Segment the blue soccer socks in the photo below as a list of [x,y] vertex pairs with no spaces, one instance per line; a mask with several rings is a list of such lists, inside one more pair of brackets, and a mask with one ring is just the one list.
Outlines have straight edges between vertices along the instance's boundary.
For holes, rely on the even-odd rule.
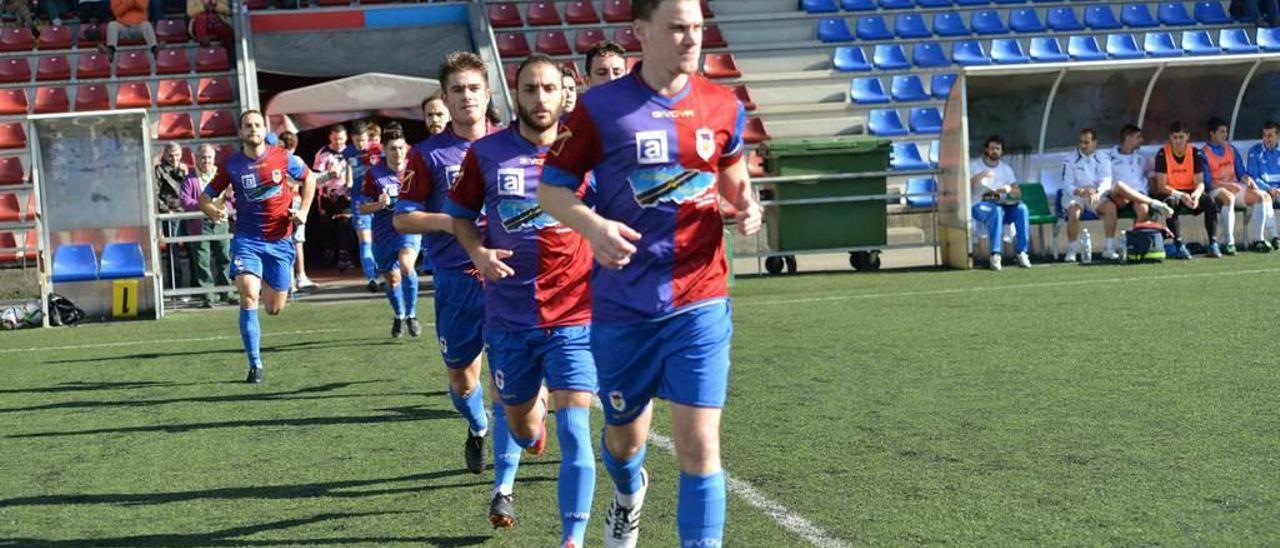
[[261,335],[257,308],[247,309],[241,308],[239,314],[239,329],[250,368],[260,368],[262,364],[260,353],[260,341]]
[[419,278],[417,272],[411,269],[407,275],[402,272],[402,281],[400,287],[403,299],[405,316],[409,318],[416,318],[417,305],[419,290]]
[[493,420],[494,494],[512,495],[515,480],[522,452],[511,435],[506,416],[504,405],[500,402],[495,402],[493,406]]
[[376,271],[377,269],[376,262],[373,253],[372,242],[360,241],[359,244],[360,262],[366,279],[370,281],[375,280],[377,275]]
[[402,319],[406,318],[405,309],[405,304],[402,291],[400,286],[394,286],[389,283],[386,286],[385,293],[389,301],[394,314],[395,318]]
[[629,459],[622,461],[613,456],[607,447],[602,435],[602,462],[613,480],[618,492],[624,495],[632,495],[644,488],[644,479],[642,471],[647,450],[646,446],[642,446],[638,452]]
[[677,510],[677,523],[682,546],[721,546],[722,542],[726,507],[725,476],[722,470],[708,475],[695,475],[682,472],[680,476]]
[[562,459],[559,470],[558,489],[558,500],[561,517],[563,535],[562,542],[572,539],[576,546],[582,546],[592,503],[596,474],[594,457],[590,439],[589,422],[590,411],[585,408],[570,407],[556,410],[558,440],[561,446]]
[[483,384],[477,383],[474,389],[464,398],[459,396],[450,388],[450,396],[455,409],[468,421],[472,435],[483,435],[488,429],[488,419],[484,407],[484,393]]

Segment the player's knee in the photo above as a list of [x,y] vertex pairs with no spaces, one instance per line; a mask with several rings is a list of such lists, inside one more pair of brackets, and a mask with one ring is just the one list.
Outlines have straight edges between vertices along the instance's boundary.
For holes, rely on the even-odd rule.
[[283,304],[270,303],[265,307],[268,315],[275,316],[280,314],[284,307]]

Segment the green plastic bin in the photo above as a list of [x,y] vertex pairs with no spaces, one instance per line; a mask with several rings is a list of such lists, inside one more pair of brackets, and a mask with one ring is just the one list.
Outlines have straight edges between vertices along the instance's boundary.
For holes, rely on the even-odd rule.
[[[769,243],[773,251],[795,251],[860,247],[885,245],[887,241],[887,214],[884,200],[818,204],[776,205],[765,208]],[[891,146],[888,140],[856,136],[813,139],[771,140],[762,150],[770,176],[787,176],[888,171]],[[794,182],[765,185],[775,201],[805,199],[881,195],[886,194],[886,179],[883,175],[811,182]]]

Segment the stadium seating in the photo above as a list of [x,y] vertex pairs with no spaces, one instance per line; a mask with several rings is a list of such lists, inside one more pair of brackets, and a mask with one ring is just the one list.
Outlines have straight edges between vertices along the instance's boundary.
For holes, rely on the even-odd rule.
[[933,21],[933,28],[934,34],[944,37],[949,37],[966,36],[970,35],[970,31],[965,25],[962,18],[958,13],[952,12],[943,12],[935,15]]
[[65,282],[90,281],[98,279],[97,260],[92,244],[62,244],[55,249],[52,273],[52,281],[56,283]]
[[638,38],[635,37],[633,29],[629,27],[621,27],[614,30],[613,41],[621,46],[628,52],[638,52],[642,49]]
[[879,77],[867,77],[865,78],[854,78],[851,83],[850,94],[851,100],[855,103],[863,105],[880,104],[885,104],[891,102],[890,98],[886,93]]
[[37,89],[33,106],[33,112],[37,114],[62,113],[70,111],[70,102],[66,88],[59,86],[53,87],[42,87]]
[[1257,32],[1257,44],[1263,51],[1270,52],[1280,51],[1280,28],[1259,28]]
[[1202,1],[1196,3],[1194,10],[1195,18],[1199,23],[1207,25],[1221,25],[1228,24],[1232,22],[1230,15],[1225,11],[1221,2],[1217,1]]
[[537,52],[553,56],[571,55],[571,49],[566,37],[562,31],[544,31],[538,33],[535,42],[535,48]]
[[1166,32],[1150,32],[1145,35],[1143,49],[1148,56],[1155,57],[1176,57],[1183,55],[1183,50],[1175,44],[1172,35]]
[[847,11],[873,11],[877,8],[874,0],[841,0],[841,8]]
[[[199,104],[217,104],[230,103],[234,101],[234,96],[230,80],[226,78],[201,78],[198,84],[196,99]],[[190,97],[190,90],[188,86],[187,91],[188,102]],[[186,81],[178,81],[184,84]]]
[[494,28],[499,28],[522,27],[524,23],[515,4],[504,3],[498,4],[489,4],[488,15],[490,25]]
[[0,51],[10,52],[21,51],[28,51],[35,48],[35,42],[32,34],[29,28],[23,27],[11,27],[0,30]]
[[595,43],[605,40],[604,30],[600,29],[584,29],[576,32],[574,40],[574,49],[579,54],[586,54]]
[[186,139],[190,139],[195,137],[194,126],[190,114],[186,112],[166,112],[161,114],[158,125],[158,138],[163,140]]
[[953,42],[952,55],[952,60],[957,64],[964,66],[986,65],[991,63],[991,59],[986,55],[980,42],[973,40]]
[[187,42],[189,39],[187,26],[182,19],[163,19],[155,23],[154,29],[156,35],[157,41],[163,44],[179,44]]
[[80,79],[107,78],[111,77],[111,65],[110,61],[106,56],[94,53],[80,55],[77,60],[76,77]]
[[837,71],[844,72],[856,72],[869,71],[872,67],[866,58],[865,54],[861,48],[856,46],[841,46],[836,49],[833,55],[833,66]]
[[756,105],[751,98],[749,91],[745,85],[737,85],[733,87],[734,96],[743,104],[745,110],[749,112],[756,110]]
[[231,66],[227,50],[221,47],[198,48],[196,56],[196,70],[199,72],[219,72],[231,70]]
[[1089,35],[1079,35],[1069,37],[1067,51],[1072,60],[1085,61],[1101,60],[1106,58],[1107,54],[1102,51],[1094,37]]
[[14,249],[20,251],[14,251],[0,252],[0,263],[16,263],[26,261],[32,261],[36,259],[38,255],[37,248],[38,242],[38,238],[33,231],[28,231],[24,238],[24,242],[21,246],[17,242],[16,235],[11,232],[0,232],[0,249]]
[[73,37],[71,27],[66,25],[54,26],[50,25],[45,27],[41,30],[37,45],[38,49],[45,50],[69,49],[72,47]]
[[532,2],[526,5],[525,19],[528,25],[533,26],[557,26],[562,24],[561,18],[554,2]]
[[504,66],[504,78],[506,81],[508,88],[513,89],[517,86],[517,77],[519,66],[517,63],[506,63]]
[[1022,8],[1013,10],[1010,15],[1009,25],[1011,30],[1017,33],[1040,33],[1045,32],[1046,28],[1041,21],[1036,9],[1032,8]]
[[981,10],[972,13],[970,21],[970,28],[978,35],[999,35],[1006,34],[1008,31],[1001,18],[999,13],[995,10]]
[[121,52],[116,55],[116,74],[119,77],[136,76],[149,76],[152,70],[150,58],[146,53],[140,50],[129,51]]
[[228,111],[218,111],[205,111],[201,113],[200,126],[200,136],[205,138],[216,137],[227,137],[236,135],[236,126],[235,115]]
[[1222,30],[1219,36],[1219,43],[1226,52],[1234,54],[1255,53],[1259,51],[1259,47],[1251,41],[1248,34],[1244,29],[1234,28]]
[[1064,62],[1069,60],[1069,56],[1061,50],[1061,47],[1057,39],[1053,37],[1036,37],[1031,39],[1030,48],[1030,56],[1034,61],[1043,63],[1052,62]]
[[1122,22],[1127,26],[1131,28],[1149,28],[1158,26],[1159,23],[1153,16],[1145,3],[1130,3],[1122,6]]
[[1214,55],[1222,53],[1222,48],[1213,44],[1212,39],[1208,31],[1200,30],[1184,31],[1182,35],[1182,40],[1181,44],[1184,51],[1190,55]]
[[156,74],[183,74],[191,71],[190,61],[185,48],[172,48],[159,51],[157,56],[156,69]]
[[949,95],[952,87],[957,77],[955,73],[936,73],[931,76],[930,87],[930,95],[936,99],[946,99]]
[[718,25],[705,25],[703,35],[703,48],[724,48],[728,45]]
[[950,64],[941,47],[941,45],[935,42],[918,42],[913,46],[912,53],[912,61],[914,65],[920,68],[933,68],[946,66]]
[[942,120],[942,115],[940,110],[935,107],[914,107],[910,109],[909,118],[909,126],[912,133],[921,134],[936,134],[941,132]]
[[892,9],[907,9],[912,7],[912,3],[911,0],[879,0],[880,7],[887,10]]
[[906,171],[927,169],[930,167],[927,161],[923,157],[917,144],[913,142],[896,142],[891,144],[890,169],[897,171]]
[[0,157],[0,185],[15,185],[24,184],[26,177],[26,172],[20,157],[12,156]]
[[935,204],[935,194],[937,190],[937,182],[931,177],[923,177],[921,178],[911,178],[906,181],[904,191],[905,195],[905,205],[909,208],[915,209],[926,208],[932,208]]
[[[99,23],[98,25],[86,24],[81,24],[77,33],[77,45],[81,48],[92,48],[104,42],[106,34],[106,23]],[[91,39],[89,36],[92,31],[96,31],[97,38]]]
[[1030,58],[1023,51],[1017,39],[1011,38],[998,38],[993,40],[991,50],[991,59],[997,64],[1018,64],[1030,62]]
[[908,68],[910,65],[907,60],[901,45],[897,44],[879,44],[875,46],[873,53],[873,62],[876,68],[883,70],[900,70]]
[[62,55],[54,55],[52,56],[41,56],[37,62],[36,77],[36,81],[48,81],[71,80],[71,68],[67,57]]
[[1079,20],[1071,7],[1058,7],[1049,9],[1046,18],[1046,24],[1049,29],[1059,32],[1074,32],[1083,31],[1085,27]]
[[856,35],[859,40],[869,41],[888,40],[893,38],[893,34],[888,27],[883,17],[875,15],[858,17],[856,28]]
[[136,278],[145,276],[145,266],[143,253],[140,244],[135,242],[116,242],[106,244],[103,249],[98,275],[99,279],[113,279]]
[[817,29],[817,34],[819,41],[831,43],[853,41],[854,37],[845,19],[841,18],[827,18],[819,21]]
[[743,141],[749,144],[757,144],[769,139],[769,136],[761,119],[759,118],[749,118],[743,133]]
[[0,123],[0,149],[15,149],[26,148],[27,144],[25,131],[21,123]]
[[886,137],[903,136],[907,135],[909,131],[903,122],[899,113],[896,109],[875,109],[868,112],[868,120],[867,124],[869,133],[876,136]]
[[896,75],[891,78],[890,91],[893,101],[902,102],[913,102],[926,101],[930,100],[930,96],[925,92],[923,82],[918,75],[911,74],[907,75]]
[[802,0],[801,6],[804,11],[811,14],[837,13],[840,9],[835,0]]
[[573,1],[568,3],[565,9],[565,18],[568,23],[572,25],[577,25],[598,24],[601,20],[595,9],[592,1]]
[[[931,8],[948,7],[952,6],[952,0],[917,0],[917,5],[922,8]],[[908,9],[910,6],[908,0],[901,0],[908,4]]]
[[10,89],[0,90],[0,115],[26,115],[29,111],[29,101],[25,89],[20,88]]
[[10,83],[29,82],[31,79],[31,68],[26,58],[9,58],[0,61],[0,82]]
[[927,26],[922,15],[913,13],[899,15],[895,20],[894,33],[897,37],[905,39],[930,37],[932,33]]
[[631,16],[631,8],[629,0],[604,0],[603,16],[606,22],[611,23],[629,23],[632,21]]
[[126,82],[121,84],[117,87],[115,108],[119,109],[136,108],[141,108],[146,109],[151,107],[152,99],[149,87],[145,82]]
[[531,52],[530,47],[524,34],[522,33],[507,33],[498,35],[497,39],[499,54],[504,58],[515,58],[528,56]]
[[1128,34],[1113,34],[1107,36],[1106,45],[1106,51],[1109,56],[1114,59],[1134,59],[1144,57],[1144,53],[1139,48],[1133,36]]
[[111,107],[107,87],[102,84],[83,84],[77,87],[75,99],[74,110],[78,112],[105,110],[109,110]]
[[1191,26],[1195,24],[1195,21],[1185,8],[1181,2],[1167,2],[1160,4],[1157,10],[1157,18],[1163,25],[1170,26]]
[[727,53],[705,54],[703,65],[703,72],[706,77],[715,79],[726,78],[736,78],[742,76],[732,55]]
[[1112,30],[1122,28],[1121,22],[1117,20],[1109,5],[1104,4],[1085,7],[1084,16],[1084,24],[1089,28],[1093,30]]

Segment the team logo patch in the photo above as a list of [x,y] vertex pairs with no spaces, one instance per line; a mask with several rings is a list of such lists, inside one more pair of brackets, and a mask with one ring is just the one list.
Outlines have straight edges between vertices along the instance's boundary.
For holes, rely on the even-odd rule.
[[448,353],[448,346],[447,341],[443,336],[438,339],[442,354],[443,353]]
[[620,391],[615,390],[609,393],[609,401],[612,408],[620,413],[626,410],[626,402],[623,395]]
[[525,197],[524,170],[519,168],[499,168],[497,171],[498,193],[503,196],[514,196]]
[[714,184],[714,177],[710,173],[674,166],[640,170],[633,173],[628,179],[637,204],[643,207],[653,207],[662,202],[680,204],[696,199],[706,193]]
[[257,179],[255,175],[251,173],[247,173],[240,176],[241,185],[244,190],[252,190],[257,188],[258,184]]
[[705,161],[709,161],[715,152],[716,146],[714,136],[714,132],[708,128],[698,128],[695,133],[696,141],[696,154]]
[[669,160],[668,136],[665,130],[636,132],[635,136],[637,155],[637,163],[643,165],[666,164]]
[[451,165],[444,168],[449,190],[452,190],[455,186],[460,177],[461,171],[461,165]]
[[503,199],[498,204],[498,213],[504,229],[507,233],[512,233],[527,229],[532,229],[536,230],[552,226],[558,226],[559,222],[544,212],[536,200],[522,199]]
[[272,170],[271,174],[271,178],[272,182],[278,184],[282,182],[284,177],[283,176],[283,170]]
[[495,385],[500,391],[505,389],[505,376],[502,370],[498,369],[494,374],[494,381]]

